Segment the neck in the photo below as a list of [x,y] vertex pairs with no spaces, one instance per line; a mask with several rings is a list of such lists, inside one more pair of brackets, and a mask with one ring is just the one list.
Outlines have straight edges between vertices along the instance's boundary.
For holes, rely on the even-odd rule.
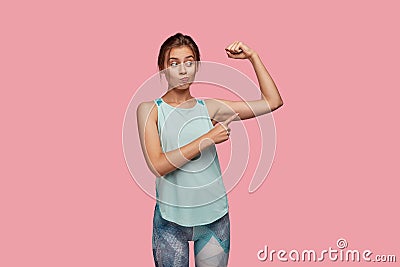
[[190,93],[189,89],[184,90],[178,89],[172,89],[170,90],[162,96],[163,99],[169,101],[167,102],[182,103],[194,97],[190,94]]

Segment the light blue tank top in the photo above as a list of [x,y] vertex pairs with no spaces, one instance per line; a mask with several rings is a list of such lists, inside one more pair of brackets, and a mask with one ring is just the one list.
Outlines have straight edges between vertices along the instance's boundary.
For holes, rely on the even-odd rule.
[[[192,226],[208,224],[220,218],[228,212],[228,204],[225,187],[222,178],[219,161],[215,144],[206,149],[199,155],[175,170],[163,176],[156,178],[156,189],[157,203],[162,217],[167,220],[171,221],[183,226]],[[162,97],[154,100],[157,106],[158,112],[158,131],[163,152],[174,150],[187,144],[201,136],[213,128],[205,102],[200,99],[196,99],[196,103],[194,107],[190,108],[185,108],[173,107],[162,100]]]

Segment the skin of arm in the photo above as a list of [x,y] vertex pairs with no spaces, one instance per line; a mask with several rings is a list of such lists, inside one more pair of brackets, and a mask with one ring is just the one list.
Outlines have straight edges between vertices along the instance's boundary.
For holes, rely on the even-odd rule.
[[252,65],[257,77],[261,93],[261,97],[260,100],[250,101],[232,101],[221,99],[205,99],[210,116],[215,122],[223,121],[234,113],[239,113],[239,119],[243,120],[248,119],[274,111],[283,105],[283,101],[275,84],[272,78],[268,72],[261,59],[257,53],[241,42],[234,42],[225,49],[228,57],[235,59],[249,59]]
[[170,172],[171,172],[185,164],[200,153],[201,151],[214,144],[217,144],[226,141],[229,137],[229,129],[228,125],[233,119],[237,117],[237,114],[233,114],[226,120],[219,124],[209,131],[186,145],[171,151],[163,152],[161,147],[157,123],[157,108],[153,102],[142,102],[137,109],[137,120],[139,135],[141,146],[147,165],[154,175],[158,177],[163,176]]

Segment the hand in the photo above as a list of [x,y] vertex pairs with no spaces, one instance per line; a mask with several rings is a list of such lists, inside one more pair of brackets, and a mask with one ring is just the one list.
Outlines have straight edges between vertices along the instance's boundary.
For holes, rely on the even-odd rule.
[[237,117],[239,113],[236,113],[234,114],[223,122],[219,123],[216,124],[213,129],[212,129],[207,133],[209,138],[211,138],[215,144],[221,143],[229,139],[230,132],[231,130],[228,126],[230,122],[231,122]]
[[240,59],[246,59],[251,57],[251,56],[256,53],[246,45],[243,43],[239,41],[235,41],[226,48],[225,49],[227,54],[229,58]]

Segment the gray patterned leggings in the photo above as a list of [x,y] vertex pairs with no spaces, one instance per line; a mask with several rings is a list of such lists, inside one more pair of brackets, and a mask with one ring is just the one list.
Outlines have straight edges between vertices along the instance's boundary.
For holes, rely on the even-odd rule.
[[189,267],[189,245],[188,241],[194,241],[194,245],[195,261],[196,267],[226,267],[228,262],[230,245],[230,226],[229,213],[225,214],[224,216],[210,224],[190,227],[182,226],[166,220],[162,218],[157,204],[156,204],[153,221],[153,231],[152,244],[154,261],[156,267]]

